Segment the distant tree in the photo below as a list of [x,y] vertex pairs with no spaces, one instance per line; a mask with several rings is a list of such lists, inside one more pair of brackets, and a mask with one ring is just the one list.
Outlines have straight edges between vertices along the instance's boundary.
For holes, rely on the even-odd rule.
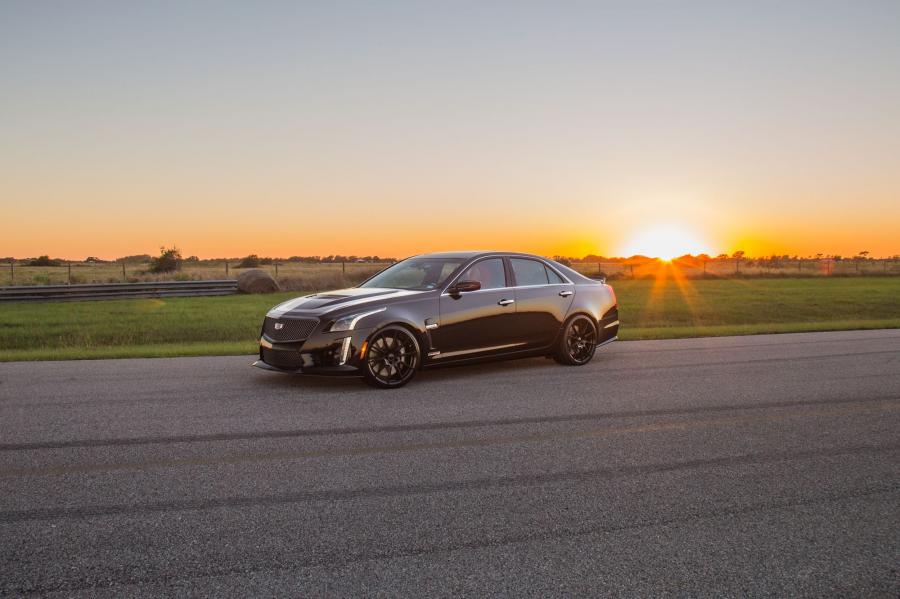
[[553,260],[557,262],[566,266],[571,267],[572,263],[572,262],[569,258],[562,256],[557,255],[553,257]]
[[94,256],[89,256],[83,261],[86,263],[105,263],[106,261]]
[[134,264],[142,264],[151,262],[154,259],[148,254],[142,254],[138,255],[134,255],[117,258],[115,261],[119,263]]
[[745,256],[745,252],[742,250],[738,250],[733,253],[732,257],[735,259],[739,260],[741,259]]
[[260,266],[260,259],[257,254],[252,254],[243,258],[237,266],[239,268],[255,268]]
[[52,259],[47,255],[43,255],[29,261],[28,264],[30,266],[59,266],[63,263],[58,259]]
[[166,248],[163,245],[160,249],[160,256],[152,258],[149,268],[150,272],[157,273],[173,272],[179,268],[182,257],[180,251],[177,247]]
[[195,263],[200,261],[199,257],[195,255],[193,255],[186,258],[183,260],[186,262],[193,262]]
[[870,254],[870,252],[866,250],[867,251],[863,251],[859,252],[859,256],[863,259],[867,259]]

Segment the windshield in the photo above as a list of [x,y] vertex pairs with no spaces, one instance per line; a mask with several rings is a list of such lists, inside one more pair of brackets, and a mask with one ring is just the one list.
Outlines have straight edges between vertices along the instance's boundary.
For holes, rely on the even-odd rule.
[[360,287],[379,288],[389,288],[409,290],[432,290],[442,285],[453,272],[465,261],[461,258],[412,258],[395,264],[363,283]]

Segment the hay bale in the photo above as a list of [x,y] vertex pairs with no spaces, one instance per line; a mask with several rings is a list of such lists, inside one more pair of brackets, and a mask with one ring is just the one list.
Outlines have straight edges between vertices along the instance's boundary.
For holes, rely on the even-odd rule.
[[242,272],[237,278],[237,285],[240,292],[253,294],[268,293],[274,292],[279,290],[279,286],[276,280],[265,271],[261,269],[252,269]]

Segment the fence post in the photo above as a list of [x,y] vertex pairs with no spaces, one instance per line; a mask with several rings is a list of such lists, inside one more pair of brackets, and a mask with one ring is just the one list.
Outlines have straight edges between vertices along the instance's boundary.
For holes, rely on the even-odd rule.
[[67,260],[67,284],[71,285],[71,262]]
[[276,260],[274,264],[275,268],[275,278],[277,281],[278,277],[278,266],[279,266],[277,261]]
[[634,273],[634,266],[632,263],[630,266],[631,276],[631,277],[633,280],[635,276]]
[[229,276],[229,265],[227,259],[225,262],[225,272],[226,280]]
[[739,268],[740,260],[739,258],[735,260],[735,268],[736,266],[735,273],[736,275],[740,273]]
[[345,261],[343,261],[341,262],[342,266],[342,275],[346,275],[346,265]]
[[11,260],[9,265],[10,267],[10,286],[14,286],[14,261]]
[[803,261],[801,257],[798,261],[798,272],[802,272],[802,263]]
[[125,263],[123,260],[121,264],[122,270],[123,282],[127,282],[127,277],[126,272]]

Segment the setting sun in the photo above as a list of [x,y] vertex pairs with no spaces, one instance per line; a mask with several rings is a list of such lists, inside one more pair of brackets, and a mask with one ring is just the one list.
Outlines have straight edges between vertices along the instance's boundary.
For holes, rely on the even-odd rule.
[[663,223],[644,228],[631,237],[619,253],[624,256],[641,255],[658,258],[668,261],[676,257],[689,254],[711,253],[707,244],[698,234],[683,226],[669,223]]

